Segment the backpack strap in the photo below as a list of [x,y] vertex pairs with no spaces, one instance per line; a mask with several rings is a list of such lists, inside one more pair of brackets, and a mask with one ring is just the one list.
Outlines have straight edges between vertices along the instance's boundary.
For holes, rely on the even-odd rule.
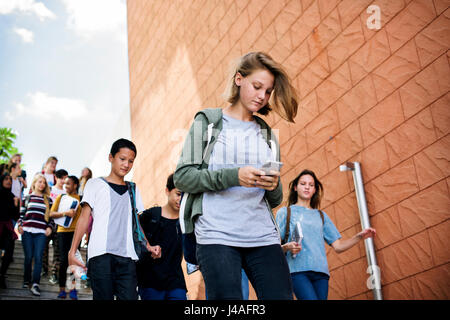
[[145,239],[144,235],[141,230],[139,219],[137,213],[136,203],[135,194],[135,187],[136,189],[135,183],[127,181],[126,182],[127,186],[130,197],[130,200],[132,208],[132,215],[133,215],[132,219],[134,223],[133,224],[135,228],[135,232],[137,233],[138,239],[140,241],[145,243]]
[[287,208],[286,225],[286,231],[284,237],[283,244],[287,243],[288,241],[289,236],[290,232],[290,224],[291,212],[291,208],[289,205]]
[[320,210],[318,210],[320,214],[322,222],[322,225],[324,225],[324,213]]
[[273,161],[280,161],[280,154],[279,143],[277,138],[273,133],[271,128],[263,119],[256,115],[253,116],[256,122],[260,125],[261,129],[261,133],[264,138],[266,142],[269,146],[271,150],[272,154]]
[[[27,211],[31,196],[31,193],[27,195],[25,195],[24,200],[23,206],[25,209],[25,210],[23,214],[23,217],[21,212],[19,213],[19,217],[18,222],[19,220],[19,225],[22,226],[23,222],[24,217],[25,219],[26,211]],[[31,187],[30,190],[31,192]]]
[[162,214],[162,208],[158,206],[154,206],[144,211],[139,215],[139,219],[143,229],[148,241],[152,241],[150,240],[154,235],[159,227]]
[[[201,114],[206,118],[207,122],[207,140],[205,144],[202,144],[202,162],[200,165],[200,169],[204,169],[208,167],[209,156],[212,152],[212,144],[215,143],[215,138],[214,134],[221,131],[223,123],[222,120],[223,113],[221,108],[208,108],[200,111],[195,114],[194,119],[200,114]],[[179,211],[180,213],[179,220],[179,224],[181,233],[185,233],[186,226],[185,223],[185,217],[188,216],[190,217],[190,213],[186,213],[186,206],[188,202],[190,195],[188,192],[182,192]],[[202,137],[204,133],[203,131]]]

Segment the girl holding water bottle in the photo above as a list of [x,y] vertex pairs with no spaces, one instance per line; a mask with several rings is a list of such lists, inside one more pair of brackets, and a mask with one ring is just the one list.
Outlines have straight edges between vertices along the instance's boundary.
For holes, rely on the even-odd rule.
[[[322,184],[317,178],[314,172],[309,170],[303,170],[289,185],[289,196],[286,207],[282,207],[277,213],[276,218],[283,239],[286,232],[287,221],[289,221],[289,232],[286,243],[281,246],[285,253],[290,270],[294,293],[299,300],[326,300],[328,295],[328,289],[329,273],[324,241],[338,253],[344,252],[357,244],[360,240],[375,236],[376,232],[372,227],[358,233],[349,239],[342,239],[341,235],[327,214],[319,209],[324,190]],[[292,241],[294,232],[298,223],[301,227],[303,238],[300,243]]]

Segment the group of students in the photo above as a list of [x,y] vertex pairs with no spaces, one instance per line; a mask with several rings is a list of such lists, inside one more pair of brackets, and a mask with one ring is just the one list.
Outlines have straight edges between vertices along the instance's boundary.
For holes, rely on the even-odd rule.
[[[304,170],[290,183],[290,192],[287,206],[277,211],[276,220],[271,210],[282,203],[283,195],[279,169],[270,171],[264,170],[266,162],[281,165],[279,144],[269,125],[256,114],[267,115],[274,110],[285,121],[294,122],[298,106],[295,90],[282,66],[265,53],[251,52],[241,57],[237,62],[229,78],[225,95],[229,105],[222,109],[205,109],[198,112],[186,138],[174,176],[175,186],[184,193],[180,220],[184,234],[195,234],[197,262],[204,278],[208,299],[242,299],[242,268],[250,281],[259,299],[293,299],[293,292],[298,299],[327,299],[329,273],[324,245],[324,240],[339,253],[348,249],[361,240],[376,235],[372,228],[361,231],[350,239],[344,240],[326,213],[319,209],[324,190],[313,171]],[[293,233],[298,221],[301,225],[304,236],[302,242],[293,241]]]
[[[363,239],[375,236],[375,229],[365,229],[349,239],[343,239],[328,215],[320,210],[324,189],[314,172],[305,169],[290,183],[288,203],[275,214],[271,211],[282,203],[283,195],[279,167],[263,170],[266,162],[281,165],[279,144],[270,127],[259,115],[267,115],[273,111],[286,121],[294,122],[298,106],[295,90],[282,66],[265,53],[251,52],[239,58],[229,79],[226,96],[229,104],[226,108],[204,109],[196,114],[182,150],[175,172],[169,176],[166,186],[167,204],[145,210],[140,193],[133,183],[125,181],[125,177],[131,169],[137,154],[136,146],[130,140],[120,139],[113,143],[109,156],[111,171],[107,177],[90,179],[85,185],[81,209],[68,253],[68,264],[87,269],[94,300],[175,299],[186,300],[186,284],[181,268],[182,258],[199,269],[204,279],[207,299],[242,299],[248,296],[248,279],[255,290],[258,299],[293,299],[294,294],[299,299],[327,299],[329,274],[324,241],[339,253],[349,249]],[[84,234],[88,233],[91,220],[92,224],[89,241],[87,265],[77,259],[75,254]],[[301,243],[292,235],[298,223],[303,229],[303,239]]]
[[[0,288],[6,288],[6,272],[12,260],[15,240],[20,236],[24,252],[24,265],[23,288],[29,288],[32,294],[38,296],[40,295],[40,281],[42,275],[49,275],[49,281],[53,284],[59,283],[60,289],[59,298],[65,298],[66,274],[68,266],[67,254],[70,247],[80,210],[79,208],[62,211],[60,207],[61,200],[66,196],[79,202],[86,182],[93,176],[90,168],[83,168],[80,179],[63,169],[55,170],[58,161],[56,157],[49,157],[42,170],[34,175],[29,189],[29,193],[25,195],[24,190],[27,186],[25,170],[20,168],[21,154],[16,154],[11,159],[9,163],[1,168],[1,182],[0,189],[2,198],[0,204],[2,208],[0,221],[1,225],[0,240],[4,251],[0,276]],[[65,226],[54,222],[63,216],[71,218]],[[50,241],[52,241],[53,249],[53,258],[51,266],[48,252]],[[76,301],[78,292],[74,288],[70,293],[70,297]],[[14,188],[15,182],[18,187]]]
[[[88,253],[88,271],[95,299],[159,299],[185,299],[185,282],[181,275],[181,260],[183,255],[189,266],[196,265],[204,277],[207,299],[241,299],[247,297],[246,279],[250,280],[258,299],[293,299],[293,293],[299,299],[327,299],[329,273],[324,245],[324,240],[338,253],[349,249],[361,240],[375,235],[375,229],[363,230],[351,238],[344,240],[326,213],[319,209],[324,189],[313,171],[303,170],[289,185],[290,191],[287,206],[280,209],[275,217],[271,210],[282,203],[283,196],[279,170],[268,171],[261,170],[266,161],[280,163],[280,146],[269,125],[256,114],[267,115],[273,110],[286,120],[292,122],[296,115],[298,106],[295,91],[282,67],[269,56],[260,52],[252,52],[240,58],[229,80],[227,100],[230,104],[222,109],[204,109],[198,112],[186,138],[176,170],[168,179],[166,192],[168,197],[167,206],[144,209],[139,191],[134,192],[124,178],[132,167],[137,154],[135,144],[122,138],[114,143],[110,151],[111,172],[108,177],[93,179],[88,182],[82,202],[82,210],[69,254],[69,262],[87,268],[75,259],[74,252],[87,228],[89,215],[94,218]],[[301,224],[304,236],[302,242],[294,241],[293,232],[297,223]],[[147,252],[139,255],[144,242]]]

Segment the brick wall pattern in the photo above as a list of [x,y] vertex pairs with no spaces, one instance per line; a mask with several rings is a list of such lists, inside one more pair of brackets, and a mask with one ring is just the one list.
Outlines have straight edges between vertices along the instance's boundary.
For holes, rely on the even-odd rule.
[[[288,123],[273,114],[267,117],[269,124],[279,130],[283,162],[282,179],[285,196],[288,183],[304,168],[315,170],[325,187],[323,207],[345,237],[351,236],[361,229],[351,172],[339,172],[339,165],[349,161],[361,161],[371,223],[377,230],[375,244],[382,277],[384,299],[450,299],[450,195],[450,92],[449,48],[450,44],[450,0],[184,0],[164,1],[128,0],[128,34],[132,136],[138,147],[138,156],[135,163],[135,180],[140,188],[146,206],[165,203],[164,185],[167,175],[174,170],[186,132],[197,110],[207,107],[222,107],[226,105],[222,97],[230,62],[249,51],[266,51],[285,66],[298,92],[300,105],[295,124]],[[365,283],[369,277],[363,242],[338,256],[330,247],[327,252],[331,274],[329,299],[373,299],[372,294]],[[381,14],[381,29],[369,29],[367,22],[371,15],[366,9],[371,5],[377,5]],[[201,278],[187,278],[191,297],[202,298]]]

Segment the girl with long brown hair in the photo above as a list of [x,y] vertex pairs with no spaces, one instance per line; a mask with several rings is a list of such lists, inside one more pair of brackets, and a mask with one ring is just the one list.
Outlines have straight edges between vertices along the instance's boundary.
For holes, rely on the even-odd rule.
[[88,180],[92,178],[92,170],[87,167],[86,167],[82,169],[80,178],[79,179],[80,184],[78,192],[79,196],[82,197],[83,195],[84,188]]
[[[376,232],[372,227],[358,233],[349,239],[342,239],[341,235],[327,214],[321,210],[321,202],[324,192],[323,186],[313,171],[305,169],[289,185],[289,193],[287,207],[282,207],[277,213],[276,219],[282,235],[286,240],[282,247],[286,254],[287,261],[290,269],[294,293],[299,300],[326,300],[328,295],[328,287],[329,273],[324,241],[338,253],[344,252],[354,246],[361,240],[375,236]],[[304,236],[300,244],[293,240],[293,234],[298,222]],[[287,221],[289,221],[289,233],[287,233]]]

